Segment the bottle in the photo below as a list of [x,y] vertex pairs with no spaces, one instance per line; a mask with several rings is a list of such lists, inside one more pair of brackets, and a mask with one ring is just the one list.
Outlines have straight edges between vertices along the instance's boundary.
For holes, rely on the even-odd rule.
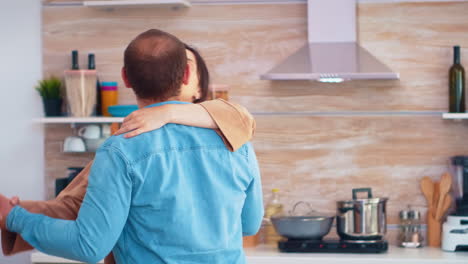
[[74,70],[79,70],[78,57],[78,52],[77,50],[73,50],[72,53],[72,62],[71,69]]
[[449,71],[449,112],[454,113],[465,113],[465,74],[463,66],[461,65],[460,50],[460,46],[454,46],[454,63]]
[[[102,105],[101,92],[99,79],[97,77],[96,90],[96,104],[95,115],[98,116],[102,116]],[[91,70],[96,70],[95,57],[96,56],[92,53],[88,54],[88,69]]]
[[280,202],[279,189],[274,188],[276,189],[272,189],[272,196],[270,202],[266,206],[265,210],[264,223],[264,242],[267,244],[272,244],[276,245],[281,238],[277,233],[271,221],[271,217],[275,215],[279,215],[283,213],[283,204]]

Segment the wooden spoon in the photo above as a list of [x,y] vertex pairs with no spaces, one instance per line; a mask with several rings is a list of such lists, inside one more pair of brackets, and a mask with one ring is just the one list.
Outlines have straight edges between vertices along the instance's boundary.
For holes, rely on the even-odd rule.
[[440,182],[436,181],[434,183],[434,187],[432,203],[432,208],[433,208],[432,212],[432,216],[435,220],[436,214],[437,206],[440,196]]
[[449,192],[452,184],[452,178],[449,173],[445,173],[442,177],[440,183],[438,205],[437,203],[436,219],[440,219],[442,217],[443,211],[444,199]]
[[441,210],[442,213],[438,216],[440,217],[435,219],[438,221],[440,221],[442,218],[447,212],[450,208],[452,204],[453,200],[452,196],[449,194],[447,194],[444,199],[443,204]]
[[427,201],[428,206],[428,210],[431,210],[433,206],[433,200],[434,188],[434,184],[430,177],[424,176],[420,182],[421,189]]

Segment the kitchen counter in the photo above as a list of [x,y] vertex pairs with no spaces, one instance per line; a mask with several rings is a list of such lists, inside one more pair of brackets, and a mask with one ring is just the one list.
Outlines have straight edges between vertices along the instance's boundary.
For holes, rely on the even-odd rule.
[[[326,264],[388,264],[392,263],[417,264],[428,264],[432,263],[451,264],[468,264],[468,252],[444,252],[439,249],[426,247],[419,249],[406,249],[390,246],[389,252],[380,254],[331,254],[291,253],[280,253],[276,248],[271,246],[262,245],[255,248],[250,248],[245,250],[248,264],[313,264],[317,263]],[[51,256],[38,252],[32,254],[31,260],[33,264],[80,263],[78,262]]]

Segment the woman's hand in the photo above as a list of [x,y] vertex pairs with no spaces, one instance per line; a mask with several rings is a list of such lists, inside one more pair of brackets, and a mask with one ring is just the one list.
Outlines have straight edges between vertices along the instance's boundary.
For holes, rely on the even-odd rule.
[[10,203],[13,207],[20,204],[20,200],[18,196],[14,196],[10,199]]
[[2,229],[6,230],[6,225],[7,217],[10,212],[14,206],[13,206],[8,198],[0,194],[0,229]]
[[158,129],[165,125],[171,121],[171,105],[164,105],[153,107],[140,109],[133,112],[125,118],[121,127],[114,135],[119,135],[125,133],[124,137],[129,138],[134,137],[143,133]]

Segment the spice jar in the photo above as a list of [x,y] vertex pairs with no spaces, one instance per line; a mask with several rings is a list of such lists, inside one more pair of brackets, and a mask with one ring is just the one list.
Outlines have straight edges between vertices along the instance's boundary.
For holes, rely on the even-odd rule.
[[400,247],[411,248],[418,248],[422,247],[423,238],[421,228],[421,215],[419,211],[411,210],[409,206],[407,210],[400,211],[400,221],[398,239],[398,244]]
[[108,107],[110,106],[117,105],[118,101],[118,99],[117,82],[102,82],[101,85],[101,97],[102,103],[101,101],[102,108],[102,112],[103,116],[111,116],[108,111]]

